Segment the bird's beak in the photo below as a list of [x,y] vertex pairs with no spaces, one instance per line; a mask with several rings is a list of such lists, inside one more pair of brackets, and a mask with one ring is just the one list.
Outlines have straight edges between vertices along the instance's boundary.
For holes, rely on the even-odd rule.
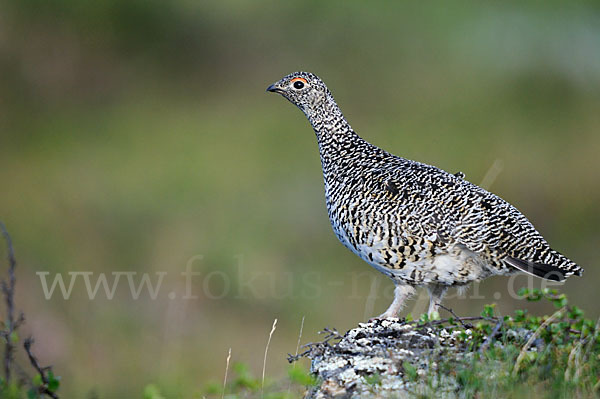
[[272,84],[265,90],[269,92],[274,92],[282,94],[285,92],[283,90],[276,86],[276,84]]

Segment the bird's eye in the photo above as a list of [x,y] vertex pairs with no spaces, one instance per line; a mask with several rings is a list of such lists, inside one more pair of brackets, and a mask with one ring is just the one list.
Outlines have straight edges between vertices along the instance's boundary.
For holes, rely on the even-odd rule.
[[305,84],[307,83],[305,79],[301,78],[296,78],[291,81],[294,89],[299,90],[303,88],[304,88]]

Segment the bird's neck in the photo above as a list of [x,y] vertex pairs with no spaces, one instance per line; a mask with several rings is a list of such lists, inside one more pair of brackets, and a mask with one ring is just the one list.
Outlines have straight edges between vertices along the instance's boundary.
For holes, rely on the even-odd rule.
[[342,140],[349,139],[352,135],[356,136],[351,127],[344,117],[339,107],[331,95],[327,95],[325,99],[309,112],[305,112],[316,134],[319,141],[327,139],[329,135],[334,140]]
[[338,169],[352,163],[359,157],[358,153],[364,150],[364,148],[371,145],[358,136],[354,131],[343,115],[340,109],[332,97],[328,96],[327,100],[319,108],[316,112],[306,114],[315,132],[319,147],[320,156],[324,173],[331,172],[335,173],[340,171]]

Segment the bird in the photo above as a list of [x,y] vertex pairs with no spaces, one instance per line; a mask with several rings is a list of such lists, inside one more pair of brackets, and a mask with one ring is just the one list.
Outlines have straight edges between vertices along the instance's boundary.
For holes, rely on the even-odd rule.
[[266,91],[280,94],[304,113],[316,134],[324,181],[325,200],[331,226],[340,242],[372,267],[392,279],[395,285],[393,302],[377,319],[397,317],[408,299],[415,294],[417,287],[426,287],[430,297],[428,314],[433,317],[449,287],[461,287],[494,275],[509,275],[520,272],[552,281],[562,281],[572,275],[582,276],[583,269],[574,262],[552,248],[526,217],[515,207],[496,195],[468,181],[463,173],[450,173],[433,166],[394,155],[366,141],[357,134],[346,120],[329,89],[319,77],[309,72],[294,72],[267,87]]

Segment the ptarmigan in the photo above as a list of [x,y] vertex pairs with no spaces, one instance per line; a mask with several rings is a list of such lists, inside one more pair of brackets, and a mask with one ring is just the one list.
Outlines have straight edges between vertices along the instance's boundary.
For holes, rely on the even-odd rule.
[[367,142],[357,135],[343,116],[330,91],[315,74],[296,71],[268,87],[267,91],[279,93],[303,111],[316,133],[324,177],[325,195],[329,218],[335,234],[344,245],[369,264],[392,279],[396,285],[394,302],[379,318],[395,317],[408,297],[413,295],[417,286],[426,286],[430,296],[429,314],[434,313],[448,287],[462,285],[494,275],[506,275],[520,271],[546,279],[560,281],[571,275],[581,275],[584,269],[552,248],[522,213],[501,198],[465,180],[463,174],[451,174],[436,167],[395,156]]

